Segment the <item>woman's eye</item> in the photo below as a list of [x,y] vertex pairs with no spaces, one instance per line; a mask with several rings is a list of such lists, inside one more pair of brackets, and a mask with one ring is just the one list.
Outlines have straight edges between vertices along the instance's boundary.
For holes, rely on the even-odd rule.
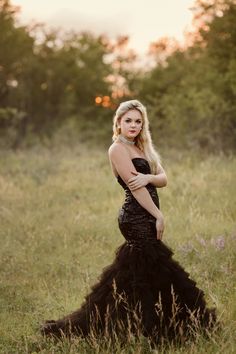
[[[130,119],[126,119],[126,120],[124,121],[128,123],[132,121]],[[141,121],[139,120],[137,121],[136,122],[136,123],[141,124]]]

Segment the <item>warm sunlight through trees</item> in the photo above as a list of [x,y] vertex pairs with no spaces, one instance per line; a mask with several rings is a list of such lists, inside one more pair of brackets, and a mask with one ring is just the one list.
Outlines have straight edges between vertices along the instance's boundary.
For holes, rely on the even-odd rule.
[[11,5],[10,0],[0,0],[0,135],[3,146],[17,147],[26,142],[29,136],[31,143],[35,137],[40,138],[46,136],[49,140],[59,128],[73,124],[72,132],[83,132],[83,138],[94,136],[98,141],[110,141],[111,127],[113,113],[119,102],[131,98],[138,98],[148,107],[154,139],[160,144],[187,147],[199,147],[212,150],[223,149],[236,149],[236,29],[235,25],[236,11],[236,0],[196,0],[192,9],[194,16],[192,32],[186,35],[186,44],[181,46],[174,38],[162,38],[150,44],[150,49],[147,58],[149,64],[137,65],[137,54],[129,48],[129,37],[124,34],[112,40],[105,34],[97,36],[90,32],[67,32],[52,30],[41,24],[20,26],[17,20],[19,9]]

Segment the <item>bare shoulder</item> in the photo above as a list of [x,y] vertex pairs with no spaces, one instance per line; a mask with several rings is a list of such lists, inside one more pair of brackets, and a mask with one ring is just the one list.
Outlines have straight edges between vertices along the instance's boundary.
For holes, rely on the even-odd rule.
[[136,170],[134,165],[130,156],[129,150],[122,144],[118,142],[114,142],[108,149],[109,159],[114,173],[117,177],[119,175],[126,184],[128,184],[129,179],[133,176],[132,172]]
[[114,157],[121,154],[127,154],[127,150],[126,149],[122,144],[115,142],[109,147],[108,152],[108,154],[110,158]]

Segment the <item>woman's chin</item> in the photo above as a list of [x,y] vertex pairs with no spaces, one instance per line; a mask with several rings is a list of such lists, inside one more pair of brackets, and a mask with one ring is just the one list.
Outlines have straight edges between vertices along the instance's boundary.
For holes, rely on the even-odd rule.
[[130,131],[127,135],[128,138],[132,138],[132,139],[136,137],[137,135],[136,131],[135,133],[130,133]]

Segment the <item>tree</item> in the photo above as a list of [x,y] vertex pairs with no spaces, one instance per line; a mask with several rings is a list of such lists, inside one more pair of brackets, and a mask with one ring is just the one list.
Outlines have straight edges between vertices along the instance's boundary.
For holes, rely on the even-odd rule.
[[[142,81],[140,95],[150,108],[153,131],[158,133],[159,141],[167,141],[175,145],[202,146],[212,149],[236,149],[236,99],[235,95],[236,81],[236,29],[235,25],[236,11],[236,5],[234,1],[205,1],[196,1],[194,11],[197,12],[198,25],[196,29],[195,41],[191,43],[185,50],[178,48],[170,55],[166,52],[166,46],[158,46],[158,55],[166,60],[161,60],[157,57],[156,65]],[[200,6],[199,11],[196,6]]]
[[9,0],[0,0],[0,49],[1,47],[0,56],[0,105],[3,107],[9,105],[11,101],[11,97],[18,86],[22,73],[29,58],[32,54],[34,40],[29,35],[25,27],[21,26],[17,26],[17,22],[16,17],[19,11],[17,7],[10,5]]

